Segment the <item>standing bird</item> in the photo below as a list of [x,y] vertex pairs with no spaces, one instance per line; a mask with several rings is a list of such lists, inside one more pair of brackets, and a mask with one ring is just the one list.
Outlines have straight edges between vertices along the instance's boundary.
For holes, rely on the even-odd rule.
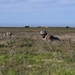
[[12,33],[8,32],[7,32],[2,35],[6,36],[12,36]]
[[55,41],[56,40],[61,41],[59,38],[52,35],[48,33],[46,32],[48,31],[43,30],[39,32],[41,33],[40,34],[42,38],[42,40],[46,40],[44,41],[48,40],[51,41]]

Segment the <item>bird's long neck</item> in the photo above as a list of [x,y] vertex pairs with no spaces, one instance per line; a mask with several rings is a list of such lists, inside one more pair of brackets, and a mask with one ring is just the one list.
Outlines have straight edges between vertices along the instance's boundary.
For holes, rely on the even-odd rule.
[[43,37],[41,38],[45,38],[47,34],[43,35]]

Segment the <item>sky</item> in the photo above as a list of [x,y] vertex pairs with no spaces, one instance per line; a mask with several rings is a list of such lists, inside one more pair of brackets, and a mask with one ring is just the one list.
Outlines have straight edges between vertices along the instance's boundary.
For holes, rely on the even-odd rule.
[[66,26],[75,27],[75,0],[0,0],[0,26],[9,26],[16,27],[14,26],[18,27],[16,26],[20,27],[24,27],[25,25],[34,26],[61,26],[59,27],[64,26]]

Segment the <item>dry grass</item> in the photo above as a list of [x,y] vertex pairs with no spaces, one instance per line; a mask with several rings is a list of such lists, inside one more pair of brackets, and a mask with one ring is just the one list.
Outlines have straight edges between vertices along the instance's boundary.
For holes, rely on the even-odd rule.
[[[68,29],[62,28],[45,28],[47,29],[43,28],[28,28],[30,29],[26,28],[0,28],[1,33],[0,38],[0,75],[74,75],[75,73],[75,40],[74,42],[75,38],[75,29],[73,28]],[[51,33],[51,34],[55,34],[54,35],[59,37],[62,41],[61,42],[57,41],[52,42],[42,41],[40,36],[39,34],[40,30],[41,30],[44,29]],[[1,35],[6,32],[7,31],[8,31],[14,34],[12,35],[14,36],[8,37]]]

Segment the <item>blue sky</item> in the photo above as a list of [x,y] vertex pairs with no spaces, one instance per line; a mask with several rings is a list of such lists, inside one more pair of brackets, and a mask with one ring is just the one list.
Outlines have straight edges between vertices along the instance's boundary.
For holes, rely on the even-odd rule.
[[46,25],[51,26],[68,26],[66,25],[73,27],[71,26],[75,27],[75,0],[0,0],[0,26],[23,26],[27,25],[34,26],[42,25],[43,26],[48,26]]

